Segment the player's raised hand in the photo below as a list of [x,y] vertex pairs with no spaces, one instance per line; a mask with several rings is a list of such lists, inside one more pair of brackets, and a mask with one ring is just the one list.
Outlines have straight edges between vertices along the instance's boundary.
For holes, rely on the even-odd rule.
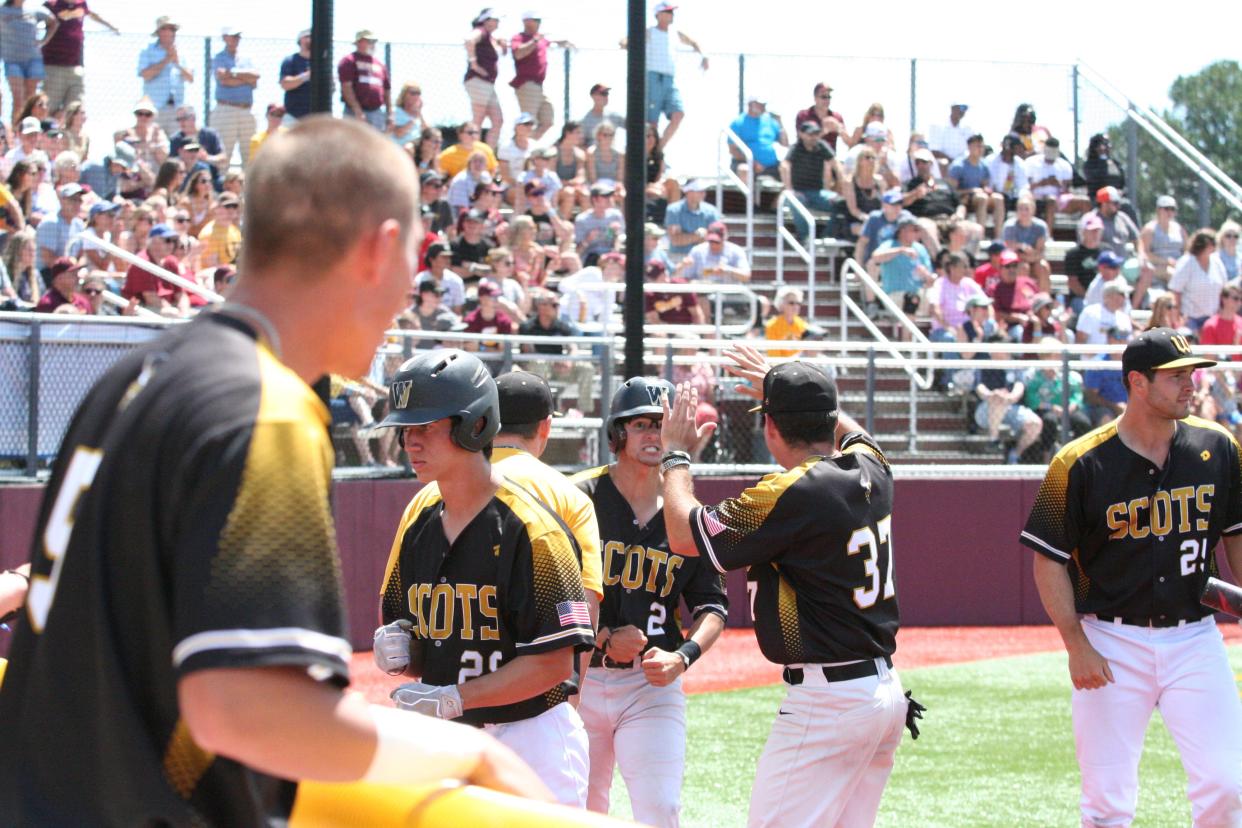
[[653,647],[646,651],[642,659],[642,666],[646,680],[653,686],[662,687],[670,684],[685,671],[685,663],[678,654]]
[[1107,660],[1087,642],[1082,645],[1068,650],[1070,678],[1075,689],[1084,690],[1099,689],[1115,681]]
[[726,372],[746,380],[747,384],[737,386],[737,391],[754,399],[763,400],[763,380],[771,367],[765,355],[752,346],[738,344],[727,348],[721,353],[736,364],[725,366]]
[[471,783],[505,793],[546,802],[556,802],[555,798],[547,787],[520,757],[503,744],[487,735],[487,747],[482,751],[479,764],[466,780]]
[[608,657],[611,661],[620,663],[631,662],[640,656],[647,643],[647,638],[643,631],[632,625],[626,625],[613,630],[609,639],[606,652]]
[[667,396],[662,398],[661,442],[664,452],[676,451],[693,452],[695,447],[701,445],[716,428],[716,423],[708,421],[699,426],[696,421],[696,414],[698,407],[698,391],[688,382],[683,382],[676,388],[676,397],[671,406]]

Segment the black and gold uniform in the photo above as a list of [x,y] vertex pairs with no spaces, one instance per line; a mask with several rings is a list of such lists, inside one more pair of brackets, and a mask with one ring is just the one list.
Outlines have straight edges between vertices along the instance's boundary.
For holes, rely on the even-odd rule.
[[[518,485],[506,480],[450,546],[442,526],[443,502],[439,497],[417,497],[402,517],[389,559],[382,597],[383,623],[408,618],[413,624],[412,634],[423,642],[423,682],[432,685],[454,685],[494,671],[515,658],[571,647],[577,652],[592,648],[594,639],[583,592],[579,552],[570,532],[543,503]],[[532,718],[567,700],[578,688],[573,679],[525,701],[502,706],[467,710],[459,720],[474,725],[503,723]]]
[[898,620],[891,552],[893,485],[891,472],[880,451],[847,435],[841,444],[850,446],[837,457],[814,456],[786,472],[768,475],[737,497],[713,506],[696,507],[691,513],[691,527],[698,550],[721,572],[747,566],[756,636],[764,657],[778,664],[846,662],[890,656],[894,651]]
[[[687,558],[670,552],[662,509],[644,526],[640,526],[629,503],[617,489],[609,472],[610,466],[601,466],[574,475],[570,481],[591,498],[600,528],[603,569],[604,598],[600,607],[600,626],[612,629],[628,625],[638,627],[647,637],[648,646],[674,652],[684,641],[679,606],[683,597],[695,620],[708,611],[726,619],[728,604],[723,577],[700,558]],[[593,653],[592,666],[600,666],[602,654]]]
[[1207,577],[1218,575],[1214,550],[1221,536],[1242,533],[1242,474],[1237,443],[1225,428],[1192,416],[1178,422],[1163,470],[1123,444],[1114,421],[1066,445],[1053,458],[1021,536],[1022,543],[1048,558],[1068,566],[1078,612],[1127,619],[1123,622],[1168,626],[1212,614],[1199,603]]
[[333,460],[326,409],[303,382],[283,365],[248,325],[226,311],[208,313],[127,355],[91,389],[69,426],[39,513],[25,623],[17,634],[0,701],[0,825],[256,825],[281,820],[288,814],[296,786],[205,752],[194,743],[178,711],[178,678],[205,668],[302,667],[315,679],[346,685],[351,651],[345,632],[342,592],[328,494]]

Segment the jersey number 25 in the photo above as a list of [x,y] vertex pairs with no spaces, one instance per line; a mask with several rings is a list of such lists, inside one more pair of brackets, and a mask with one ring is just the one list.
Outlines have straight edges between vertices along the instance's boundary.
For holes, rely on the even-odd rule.
[[864,573],[868,580],[867,584],[853,589],[853,599],[858,607],[865,610],[873,606],[880,597],[881,585],[881,569],[884,574],[883,592],[882,599],[889,599],[895,595],[891,549],[891,515],[880,520],[873,531],[871,527],[864,527],[857,530],[851,535],[847,547],[848,555],[865,554],[864,565]]

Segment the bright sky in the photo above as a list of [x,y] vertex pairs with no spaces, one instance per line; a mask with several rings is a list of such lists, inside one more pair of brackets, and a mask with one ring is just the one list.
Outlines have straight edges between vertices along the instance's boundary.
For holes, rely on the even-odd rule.
[[[1072,129],[1071,82],[1066,69],[1018,64],[1069,64],[1084,58],[1139,101],[1159,108],[1167,105],[1167,88],[1178,74],[1193,73],[1211,61],[1237,55],[1236,25],[1221,25],[1221,5],[1203,0],[1182,0],[1174,14],[1161,14],[1157,39],[1150,14],[1105,3],[1047,0],[1031,8],[973,6],[945,7],[926,2],[814,4],[798,0],[766,0],[759,18],[728,13],[743,4],[691,0],[677,11],[676,22],[711,54],[722,53],[704,74],[688,56],[679,65],[679,81],[688,111],[685,142],[675,141],[673,165],[705,165],[702,149],[737,110],[738,50],[747,53],[747,91],[760,90],[788,123],[796,109],[810,104],[810,87],[821,78],[837,88],[833,104],[853,126],[873,99],[886,104],[888,122],[902,141],[910,126],[910,57],[925,58],[917,66],[918,128],[940,122],[949,103],[962,99],[973,106],[967,120],[996,144],[1018,102],[1031,101],[1043,122],[1066,142]],[[394,59],[397,84],[410,78],[422,82],[433,119],[455,117],[466,111],[460,80],[465,58],[460,46],[475,5],[337,0],[335,39],[349,41],[358,28],[371,28],[385,41],[445,45],[438,49],[409,50],[407,60]],[[175,9],[184,34],[218,35],[221,22],[232,21],[244,28],[243,52],[249,38],[283,38],[292,52],[295,31],[310,24],[310,0],[221,0],[192,4],[150,0],[92,0],[92,8],[126,32],[149,33],[156,17]],[[571,115],[590,105],[584,90],[596,79],[623,85],[624,60],[595,50],[613,48],[626,29],[626,3],[619,0],[546,0],[538,5],[548,37],[569,39],[579,48],[571,75]],[[1116,118],[1116,109],[1090,91],[1080,94],[1081,140]],[[501,35],[516,33],[527,5],[500,1]],[[500,88],[506,109],[513,106],[506,82],[512,71],[512,59],[502,58]],[[557,54],[552,98],[561,119],[563,81]],[[827,55],[862,55],[889,59],[861,61]],[[968,60],[1013,62],[1006,66],[963,63]],[[623,87],[614,92],[614,105],[624,105]],[[808,16],[807,8],[825,9]]]

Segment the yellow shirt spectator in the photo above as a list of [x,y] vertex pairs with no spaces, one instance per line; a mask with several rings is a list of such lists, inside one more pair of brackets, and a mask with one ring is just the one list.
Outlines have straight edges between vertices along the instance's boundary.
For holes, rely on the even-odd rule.
[[475,141],[469,149],[464,148],[460,143],[451,146],[440,153],[438,159],[445,181],[450,180],[465,168],[470,155],[480,152],[486,156],[488,173],[495,173],[498,167],[498,162],[490,146],[481,141]]
[[199,237],[203,245],[201,267],[213,267],[226,264],[235,264],[242,244],[242,233],[235,224],[224,225],[217,221],[211,221],[204,226]]
[[[800,316],[795,315],[791,322],[782,314],[769,319],[765,324],[765,337],[770,340],[800,340],[808,327],[808,323]],[[771,357],[794,357],[802,352],[798,350],[770,350],[766,353]]]

